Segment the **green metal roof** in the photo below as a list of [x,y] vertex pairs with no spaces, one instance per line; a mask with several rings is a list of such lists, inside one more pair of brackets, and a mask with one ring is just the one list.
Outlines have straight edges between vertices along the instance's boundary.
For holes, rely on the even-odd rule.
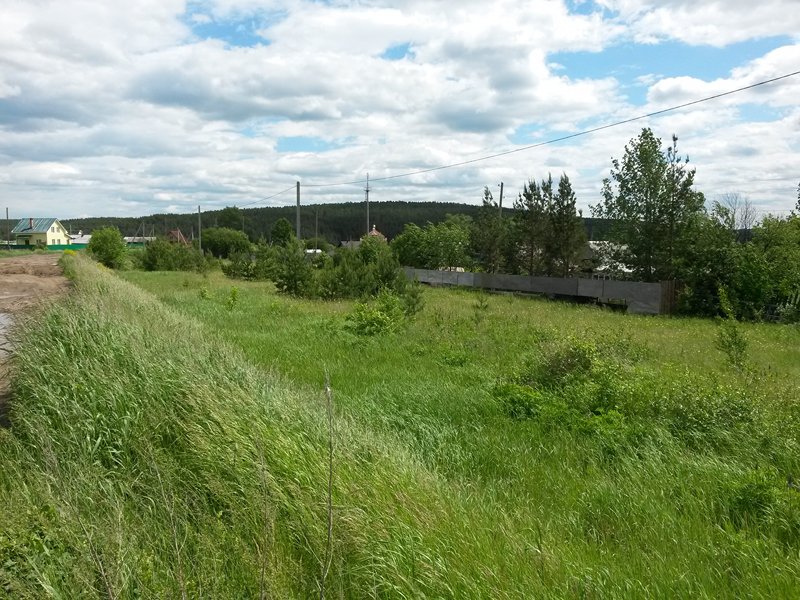
[[11,232],[13,234],[23,234],[46,233],[57,220],[54,218],[26,218],[20,220]]

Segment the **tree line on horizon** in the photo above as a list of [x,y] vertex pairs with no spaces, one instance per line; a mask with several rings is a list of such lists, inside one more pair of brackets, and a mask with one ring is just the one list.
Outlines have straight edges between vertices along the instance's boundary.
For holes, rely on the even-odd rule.
[[[335,246],[343,241],[356,241],[366,233],[365,202],[350,202],[329,204],[301,205],[301,237],[307,239],[318,237]],[[380,201],[370,203],[371,224],[390,239],[400,234],[407,223],[420,225],[443,222],[449,214],[477,216],[481,209],[480,205],[461,203],[437,202]],[[198,230],[198,213],[182,214],[157,214],[140,217],[97,217],[77,219],[59,219],[74,236],[81,230],[84,234],[106,227],[115,227],[125,236],[144,235],[164,238],[170,230],[179,229],[189,239],[196,238]],[[219,210],[202,212],[202,229],[224,227],[244,232],[254,244],[264,240],[271,243],[271,232],[276,222],[282,219],[289,221],[294,229],[296,206],[245,208],[230,206]],[[602,220],[587,218],[583,220],[588,236],[591,240],[602,236],[607,227]],[[7,222],[0,218],[0,238],[4,237]],[[13,229],[19,219],[13,219],[9,221]],[[511,206],[506,214],[515,212]]]

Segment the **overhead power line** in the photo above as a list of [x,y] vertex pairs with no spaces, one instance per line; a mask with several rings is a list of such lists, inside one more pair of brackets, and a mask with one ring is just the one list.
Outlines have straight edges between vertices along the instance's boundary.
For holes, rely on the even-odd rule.
[[[626,119],[540,142],[496,153],[462,161],[388,176],[371,178],[371,182],[391,180],[448,169],[484,161],[572,139],[630,123],[682,109],[769,84],[792,77],[800,75],[800,70],[731,90]],[[314,187],[318,188],[362,184],[366,181],[364,179],[357,180],[318,184],[304,183],[303,187]]]
[[255,204],[267,201],[288,192],[289,191],[295,189],[295,184],[292,184],[291,186],[278,193],[262,198],[246,204],[240,205],[239,208],[243,208]]

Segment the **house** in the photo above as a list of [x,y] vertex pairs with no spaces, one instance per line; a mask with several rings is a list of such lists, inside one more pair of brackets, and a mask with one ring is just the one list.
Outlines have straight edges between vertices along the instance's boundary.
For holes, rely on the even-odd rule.
[[71,245],[71,240],[70,235],[57,218],[27,218],[19,221],[12,231],[12,236],[18,246],[54,246]]
[[84,234],[82,230],[79,230],[78,235],[71,235],[71,245],[79,248],[83,248],[87,247],[91,239],[91,234]]

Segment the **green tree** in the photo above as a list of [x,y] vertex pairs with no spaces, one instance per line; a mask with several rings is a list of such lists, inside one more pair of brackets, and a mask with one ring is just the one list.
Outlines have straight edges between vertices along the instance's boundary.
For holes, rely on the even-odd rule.
[[616,246],[614,259],[629,266],[636,277],[645,281],[655,281],[675,278],[680,249],[679,241],[696,216],[704,213],[704,196],[693,188],[695,170],[687,168],[688,158],[683,159],[677,155],[677,137],[673,135],[672,144],[665,152],[660,139],[655,137],[649,127],[645,129],[626,146],[622,160],[613,159],[610,177],[603,181],[603,198],[600,204],[592,207],[593,216],[614,220],[609,236]]
[[443,268],[450,269],[458,267],[467,268],[472,264],[469,255],[472,219],[465,215],[447,215],[445,222],[426,227],[426,234],[429,246],[432,250],[432,254],[435,258],[435,268]]
[[514,223],[523,272],[529,275],[541,274],[545,269],[545,250],[549,227],[548,218],[548,212],[553,200],[552,179],[548,174],[548,179],[542,181],[540,185],[532,178],[525,184],[514,205],[515,210]]
[[248,253],[251,248],[250,241],[244,232],[224,227],[210,228],[203,231],[202,243],[204,250],[210,251],[212,255],[218,258],[227,258],[234,254]]
[[311,297],[315,296],[313,270],[306,258],[305,250],[301,242],[292,237],[287,244],[278,247],[277,251],[275,268],[273,274],[275,285],[280,292],[295,296]]
[[753,244],[763,254],[769,274],[770,286],[768,303],[781,304],[800,292],[800,215],[791,215],[785,218],[767,216],[754,230]]
[[127,251],[127,246],[119,230],[115,227],[105,227],[93,232],[87,248],[90,255],[107,267],[116,269],[121,267],[124,261]]
[[567,277],[575,266],[586,242],[586,235],[582,217],[576,206],[576,198],[567,174],[562,173],[556,194],[552,196],[552,200],[548,212],[548,229],[545,244],[545,251],[547,270],[547,275],[554,276]]
[[477,217],[474,221],[471,233],[471,247],[476,262],[484,271],[492,273],[507,271],[512,272],[516,271],[517,249],[514,241],[512,219],[508,218],[501,218],[498,205],[494,200],[489,188],[485,186],[483,201]]
[[243,225],[244,221],[243,212],[238,207],[233,206],[229,207],[226,207],[219,212],[216,218],[216,223],[217,227],[239,230],[243,230]]
[[271,243],[278,246],[287,246],[291,241],[295,239],[295,234],[294,229],[288,219],[282,217],[275,222],[271,229]]
[[694,218],[685,236],[682,262],[679,267],[683,286],[679,299],[679,309],[684,313],[708,316],[723,316],[720,294],[720,290],[731,290],[735,285],[734,279],[737,267],[737,247],[733,214],[731,210],[716,201],[710,216],[700,215]]
[[400,264],[404,266],[416,268],[430,268],[426,255],[426,235],[424,229],[413,223],[408,223],[400,234],[393,239],[390,245]]
[[406,225],[404,231],[393,240],[391,246],[401,265],[419,268],[436,269],[471,266],[470,245],[472,219],[465,215],[448,215],[445,221],[437,224],[429,223],[423,228],[412,223]]

